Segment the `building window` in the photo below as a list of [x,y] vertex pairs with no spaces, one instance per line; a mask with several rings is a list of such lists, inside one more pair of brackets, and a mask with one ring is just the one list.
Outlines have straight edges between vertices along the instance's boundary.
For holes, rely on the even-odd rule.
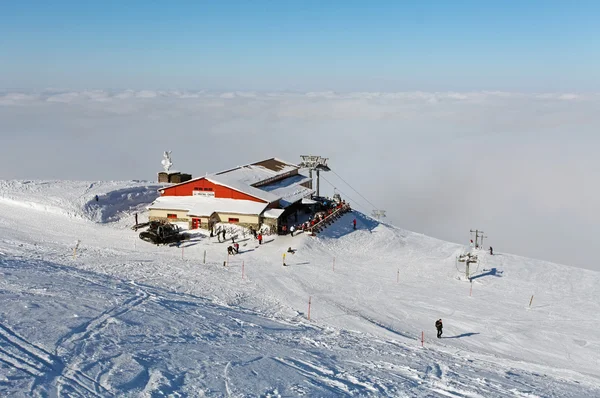
[[177,216],[177,214],[168,213],[167,216],[168,219],[175,219],[179,218]]
[[213,189],[211,188],[204,188],[204,191],[213,191]]
[[229,218],[228,221],[230,223],[237,223],[239,222],[239,218]]
[[194,187],[193,190],[196,191],[201,191],[204,189],[200,187]]

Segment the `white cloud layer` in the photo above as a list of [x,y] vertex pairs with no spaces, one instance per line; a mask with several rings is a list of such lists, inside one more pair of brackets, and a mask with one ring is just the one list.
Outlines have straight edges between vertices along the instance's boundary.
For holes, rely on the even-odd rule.
[[[562,263],[597,269],[594,250],[600,243],[595,230],[600,221],[596,199],[599,195],[600,159],[596,153],[600,143],[600,94],[549,93],[463,92],[338,93],[162,91],[48,90],[40,93],[0,92],[0,152],[4,165],[0,172],[2,179],[154,179],[164,150],[172,150],[175,168],[198,175],[273,156],[297,162],[300,154],[318,154],[329,158],[332,169],[370,202],[384,210],[396,225],[448,240],[469,242],[469,229],[483,229],[497,252],[507,251]],[[325,173],[322,186],[326,193],[333,192],[330,183],[359,203],[359,209],[369,213],[372,206],[333,173]]]

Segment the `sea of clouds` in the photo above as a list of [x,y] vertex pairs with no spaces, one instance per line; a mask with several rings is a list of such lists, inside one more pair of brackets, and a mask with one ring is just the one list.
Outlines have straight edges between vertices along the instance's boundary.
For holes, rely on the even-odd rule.
[[594,250],[600,243],[595,231],[600,222],[597,200],[600,193],[600,158],[597,154],[600,142],[600,94],[477,92],[406,92],[390,93],[368,92],[347,93],[325,92],[211,92],[207,91],[107,90],[74,91],[51,89],[40,92],[0,91],[0,153],[4,166],[0,170],[1,179],[67,179],[90,180],[156,179],[164,150],[172,150],[174,168],[197,176],[272,157],[299,163],[299,155],[312,154],[328,157],[332,172],[323,174],[321,189],[330,196],[334,186],[368,215],[373,208],[386,209],[388,222],[449,241],[469,242],[469,229],[484,229],[489,244],[499,253],[504,251],[599,270]]

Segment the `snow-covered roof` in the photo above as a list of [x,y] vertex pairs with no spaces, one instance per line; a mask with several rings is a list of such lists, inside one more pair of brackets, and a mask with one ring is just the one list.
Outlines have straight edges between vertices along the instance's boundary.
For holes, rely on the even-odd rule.
[[244,200],[198,196],[164,196],[156,199],[147,209],[174,210],[187,211],[189,216],[211,216],[214,212],[221,213],[246,214],[261,214],[268,204],[266,203]]
[[299,167],[290,163],[275,158],[238,167],[213,174],[212,176],[227,176],[227,178],[232,179],[244,184],[249,185],[257,184],[274,177],[280,176],[299,169]]
[[280,205],[284,208],[312,194],[315,191],[300,184],[306,183],[311,181],[310,177],[300,174],[298,174],[262,187],[260,188],[276,196],[280,201]]
[[241,182],[232,176],[226,174],[222,175],[217,175],[211,174],[204,178],[210,181],[219,185],[225,186],[241,192],[245,193],[249,195],[268,202],[273,202],[278,200],[280,198],[275,195],[257,188],[244,184],[246,183]]
[[275,219],[279,218],[284,211],[284,209],[267,209],[263,214],[264,217],[267,218]]
[[[181,183],[185,184],[202,179],[205,179],[213,183],[239,191],[270,203],[280,200],[281,206],[285,207],[313,193],[313,190],[299,185],[312,180],[308,177],[297,173],[299,166],[274,158],[211,174]],[[177,184],[170,187],[181,185]]]
[[221,198],[203,197],[199,196],[198,199],[194,205],[188,212],[188,216],[209,216],[215,212],[220,213],[242,214],[255,215],[261,214],[268,204],[264,203],[245,200],[241,200],[226,198]]
[[150,210],[154,209],[167,210],[174,210],[189,211],[197,202],[200,197],[196,196],[161,196],[156,199],[148,208]]

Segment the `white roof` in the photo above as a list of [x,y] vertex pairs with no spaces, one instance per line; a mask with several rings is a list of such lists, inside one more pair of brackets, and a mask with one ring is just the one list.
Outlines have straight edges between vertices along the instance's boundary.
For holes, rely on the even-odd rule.
[[311,178],[300,174],[298,174],[265,186],[260,188],[274,195],[281,200],[280,205],[284,208],[314,193],[314,190],[303,186],[301,184],[311,181]]
[[209,216],[215,212],[220,213],[242,214],[257,215],[261,214],[268,204],[266,203],[244,200],[226,198],[198,197],[198,200],[188,212],[188,216]]
[[[285,207],[313,193],[312,189],[300,186],[300,184],[310,181],[310,177],[299,174],[283,177],[287,173],[293,174],[299,167],[290,163],[274,158],[257,163],[241,166],[228,170],[211,174],[181,183],[184,184],[201,179],[205,179],[213,183],[233,189],[270,203],[280,200],[281,206]],[[270,184],[254,187],[252,185],[262,182],[266,182],[270,179],[280,176],[284,179]],[[268,162],[276,162],[275,167],[269,168]]]
[[274,202],[280,198],[275,195],[258,188],[252,187],[238,180],[232,176],[228,174],[219,175],[211,174],[206,177],[206,179],[219,185],[225,186],[244,193],[269,202]]
[[154,209],[169,210],[174,210],[189,211],[197,202],[200,197],[196,196],[161,196],[156,199],[148,208],[150,210]]
[[284,211],[284,209],[267,209],[263,214],[264,217],[266,218],[270,218],[275,219],[279,218]]
[[298,166],[286,165],[276,171],[256,164],[250,164],[230,170],[212,174],[211,176],[218,178],[226,176],[228,178],[247,185],[252,185],[276,176],[298,169]]
[[224,198],[216,198],[200,196],[164,196],[156,199],[147,209],[178,210],[187,211],[189,216],[211,216],[214,212],[221,213],[246,214],[261,214],[268,204],[266,203],[244,200]]

